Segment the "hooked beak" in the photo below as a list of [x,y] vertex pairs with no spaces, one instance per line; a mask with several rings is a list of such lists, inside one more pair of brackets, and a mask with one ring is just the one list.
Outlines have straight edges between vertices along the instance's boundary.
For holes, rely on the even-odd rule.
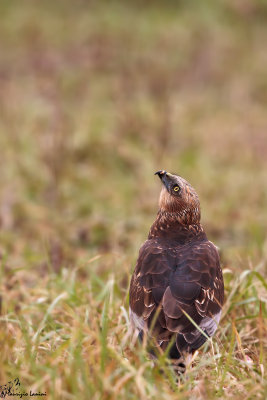
[[166,171],[162,170],[160,170],[154,173],[156,174],[153,175],[158,175],[161,180],[163,176],[165,173],[166,175]]
[[162,170],[155,172],[155,175],[158,175],[164,185],[169,192],[170,186],[172,182],[173,175],[163,170]]

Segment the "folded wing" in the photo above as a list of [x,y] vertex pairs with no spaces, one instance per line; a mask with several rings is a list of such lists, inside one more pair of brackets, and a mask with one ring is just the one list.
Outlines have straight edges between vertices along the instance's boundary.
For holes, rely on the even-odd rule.
[[189,352],[200,347],[208,339],[195,326],[190,319],[194,321],[207,336],[212,336],[217,328],[223,301],[223,282],[217,249],[212,243],[206,240],[177,247],[173,247],[168,243],[157,239],[146,241],[140,250],[139,256],[130,287],[130,306],[132,314],[141,322],[138,329],[149,329],[156,312],[157,313],[152,335],[156,337],[159,343],[169,340],[175,333],[177,349],[181,352],[185,351]]

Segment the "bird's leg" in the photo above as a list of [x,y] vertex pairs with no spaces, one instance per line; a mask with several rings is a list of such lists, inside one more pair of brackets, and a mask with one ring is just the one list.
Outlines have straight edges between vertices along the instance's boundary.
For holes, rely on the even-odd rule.
[[179,375],[184,374],[186,370],[186,366],[184,357],[182,357],[178,359],[172,359],[171,362],[173,368],[176,374]]

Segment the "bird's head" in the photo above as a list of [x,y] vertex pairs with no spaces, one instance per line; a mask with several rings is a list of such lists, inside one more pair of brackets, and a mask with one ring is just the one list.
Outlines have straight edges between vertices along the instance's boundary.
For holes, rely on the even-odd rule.
[[155,172],[155,175],[158,175],[162,182],[163,186],[160,194],[159,205],[161,212],[169,213],[172,215],[177,216],[181,223],[186,225],[193,224],[198,224],[200,221],[200,204],[198,196],[195,190],[186,180],[181,177],[167,172],[163,170]]

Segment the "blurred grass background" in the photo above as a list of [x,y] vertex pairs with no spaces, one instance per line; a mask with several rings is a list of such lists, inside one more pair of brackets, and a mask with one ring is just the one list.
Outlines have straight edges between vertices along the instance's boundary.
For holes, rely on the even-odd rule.
[[[247,349],[255,371],[247,376],[247,366],[225,364],[222,354],[216,371],[196,369],[190,377],[202,383],[213,372],[213,380],[205,385],[205,398],[244,395],[264,398],[263,371],[263,317],[266,313],[267,191],[267,51],[267,4],[265,0],[185,1],[68,1],[22,2],[5,0],[0,2],[0,156],[0,234],[2,318],[0,340],[2,350],[0,384],[18,375],[24,383],[47,391],[51,398],[123,398],[160,398],[151,388],[158,383],[163,398],[188,398],[193,380],[185,381],[178,394],[167,387],[159,373],[154,376],[150,366],[142,368],[142,359],[136,360],[136,350],[128,350],[130,363],[135,359],[136,370],[128,371],[123,357],[118,361],[124,334],[128,332],[126,311],[128,283],[140,247],[156,214],[160,185],[153,173],[162,168],[183,176],[193,184],[200,196],[202,208],[202,222],[210,239],[220,247],[226,282],[227,305],[220,340],[235,349]],[[235,366],[242,368],[239,377],[234,374]],[[237,341],[230,343],[230,336]]]

